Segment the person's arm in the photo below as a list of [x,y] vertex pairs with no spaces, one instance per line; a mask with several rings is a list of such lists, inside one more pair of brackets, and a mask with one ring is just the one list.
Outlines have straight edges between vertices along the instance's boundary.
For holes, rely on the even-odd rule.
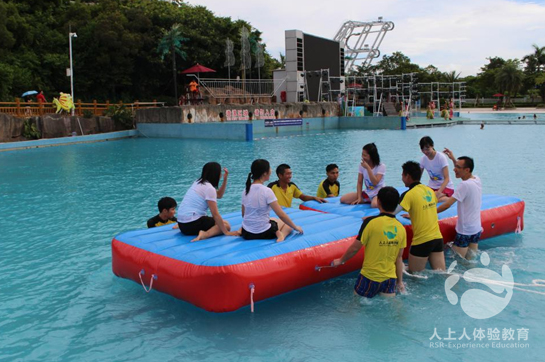
[[224,235],[229,236],[238,236],[239,234],[235,232],[228,231],[219,212],[217,205],[217,203],[213,201],[207,201],[208,206],[211,212],[213,218],[216,224],[220,229]]
[[331,265],[335,267],[336,267],[345,263],[349,260],[356,255],[363,245],[357,237],[356,237],[354,241],[348,248],[342,257],[334,260],[333,261]]
[[449,197],[447,200],[437,207],[437,212],[440,213],[446,210],[452,206],[457,200],[453,197]]
[[314,200],[321,203],[328,202],[328,201],[323,198],[315,196],[305,195],[306,194],[302,194],[298,197],[303,201],[307,201]]
[[381,180],[383,176],[382,174],[373,175],[372,169],[368,163],[363,160],[362,161],[361,165],[366,169],[369,177],[369,179],[373,185],[378,185],[378,184]]
[[396,274],[397,278],[396,289],[401,293],[405,293],[405,287],[403,283],[403,277],[404,265],[402,256],[403,254],[404,248],[403,248],[399,250],[398,256],[396,260]]
[[443,153],[452,160],[453,164],[455,164],[456,160],[456,159],[453,153],[450,149],[446,148],[445,147]]
[[243,218],[245,213],[245,209],[244,205],[241,205],[241,212]]
[[362,202],[362,197],[363,179],[363,174],[359,173],[358,172],[357,189],[356,191],[357,195],[357,200],[352,203],[352,205],[359,204]]
[[275,202],[270,203],[271,208],[280,219],[289,226],[296,231],[302,234],[303,233],[303,229],[299,226],[296,225],[291,219],[283,210],[276,200]]
[[449,173],[448,166],[444,166],[442,170],[443,176],[443,181],[440,187],[436,192],[437,197],[438,196],[443,193],[444,190],[448,184],[450,179],[449,178]]
[[227,168],[224,168],[223,171],[224,171],[223,180],[221,187],[218,189],[217,194],[217,198],[220,199],[223,197],[227,185],[228,173],[229,173]]

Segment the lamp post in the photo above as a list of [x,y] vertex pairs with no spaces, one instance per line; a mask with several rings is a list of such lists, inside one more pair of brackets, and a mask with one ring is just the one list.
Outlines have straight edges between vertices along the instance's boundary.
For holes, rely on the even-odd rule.
[[[71,90],[71,94],[72,102],[74,102],[74,95],[73,78],[73,74],[72,53],[72,38],[77,38],[77,34],[75,33],[69,32],[69,47],[70,67],[70,74]],[[71,115],[74,116],[75,110],[74,106],[71,111]]]

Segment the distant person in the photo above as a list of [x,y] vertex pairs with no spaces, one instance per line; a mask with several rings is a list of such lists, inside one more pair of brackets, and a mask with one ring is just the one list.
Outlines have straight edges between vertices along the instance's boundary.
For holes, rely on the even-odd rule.
[[[457,213],[458,217],[456,225],[456,236],[452,248],[462,257],[471,257],[478,249],[478,243],[482,232],[481,217],[482,193],[482,186],[480,178],[472,174],[474,167],[474,162],[472,158],[465,156],[456,159],[453,153],[447,148],[443,151],[454,163],[454,171],[456,178],[461,178],[462,182],[458,186],[453,195],[437,208],[438,213],[445,211],[457,201]],[[471,251],[468,255],[468,250]]]
[[420,149],[424,155],[421,158],[420,163],[421,171],[426,170],[429,176],[428,186],[433,190],[434,190],[439,201],[444,201],[446,198],[451,197],[454,192],[454,187],[449,175],[448,158],[442,153],[435,150],[433,141],[430,136],[425,136],[419,141]]
[[37,95],[36,94],[36,99],[38,103],[45,103],[47,102],[42,90],[41,89]]
[[534,120],[538,119],[537,118],[537,116],[535,113],[533,116]]
[[485,126],[484,122],[481,122],[480,129],[483,130]]
[[296,184],[291,181],[293,173],[289,165],[285,164],[282,164],[277,167],[276,172],[278,180],[268,184],[268,187],[272,189],[277,199],[280,206],[287,207],[291,207],[293,198],[297,198],[306,201],[314,200],[322,203],[327,201],[320,197],[311,196],[303,194]]
[[339,170],[337,164],[328,164],[326,170],[327,178],[321,182],[318,188],[317,193],[317,197],[321,198],[334,197],[339,196],[340,188],[340,184],[338,180],[339,174]]
[[365,251],[363,265],[355,285],[355,293],[363,297],[372,298],[378,294],[390,297],[395,296],[395,291],[405,292],[403,281],[404,264],[402,258],[403,251],[407,244],[405,227],[395,218],[394,213],[399,200],[399,193],[395,188],[387,186],[379,190],[377,197],[377,204],[380,211],[379,215],[369,217],[365,219],[353,244],[349,247],[341,258],[333,260],[332,267],[342,265],[356,255],[361,248],[365,246]]
[[[445,270],[445,261],[443,249],[443,238],[439,228],[437,210],[437,199],[435,193],[427,186],[420,184],[421,173],[421,169],[419,164],[413,161],[409,161],[402,165],[402,180],[404,185],[410,189],[403,193],[400,198],[399,207],[408,212],[412,224],[413,236],[409,254],[409,272],[418,272],[424,270],[428,260],[433,270]],[[395,211],[400,211],[399,208]]]
[[150,228],[161,226],[174,223],[175,224],[174,228],[178,227],[177,223],[176,225],[177,220],[175,216],[176,212],[177,202],[173,198],[169,197],[164,197],[159,200],[158,205],[159,214],[151,218],[147,222],[147,227]]
[[[272,172],[268,161],[263,159],[256,159],[251,166],[251,171],[248,176],[245,189],[242,194],[242,220],[241,234],[243,238],[248,240],[261,239],[271,239],[276,238],[276,242],[283,242],[293,229],[302,234],[304,230],[293,223],[291,219],[282,209],[273,191],[264,185],[269,179]],[[270,214],[271,208],[279,218],[270,218]]]
[[198,83],[194,80],[192,80],[189,84],[189,89],[191,96],[192,99],[196,99],[200,98],[198,86]]
[[[216,162],[209,162],[203,166],[201,177],[195,181],[186,193],[181,204],[177,215],[177,219],[180,230],[184,235],[197,235],[192,241],[203,240],[217,235],[224,234],[228,236],[238,236],[239,232],[230,232],[230,225],[227,221],[223,220],[219,212],[217,204],[217,200],[223,197],[227,185],[228,171],[225,167],[224,172],[223,181],[221,187],[217,190],[222,170],[220,164]],[[209,208],[211,212],[212,217],[206,215]]]
[[524,116],[523,114],[522,119],[526,119],[525,114]]
[[[353,205],[363,203],[371,203],[371,207],[375,208],[378,207],[376,197],[379,191],[384,185],[384,177],[386,170],[386,166],[380,162],[380,158],[377,147],[374,143],[369,143],[364,146],[362,150],[361,161],[358,172],[357,191],[343,195],[341,198],[341,203]],[[363,190],[363,185],[365,185],[365,190]]]

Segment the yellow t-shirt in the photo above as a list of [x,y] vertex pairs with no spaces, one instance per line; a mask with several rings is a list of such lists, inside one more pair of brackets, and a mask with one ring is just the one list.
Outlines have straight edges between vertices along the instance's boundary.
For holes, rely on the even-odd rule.
[[285,191],[279,185],[279,181],[271,183],[267,186],[272,189],[277,199],[280,206],[291,207],[292,201],[294,197],[299,198],[303,194],[299,188],[293,183],[290,183]]
[[405,248],[407,244],[405,227],[392,215],[383,213],[379,215],[367,218],[363,223],[357,236],[365,248],[364,259],[361,271],[361,274],[365,277],[376,282],[380,282],[392,278],[397,278],[396,271],[396,262],[400,249]]
[[432,240],[442,238],[438,222],[437,205],[437,199],[434,191],[430,188],[418,182],[410,186],[409,190],[403,193],[400,198],[400,206],[409,213],[413,231],[412,245],[416,246]]
[[332,184],[329,183],[328,179],[324,179],[320,184],[317,191],[317,197],[325,198],[329,195],[334,195],[335,197],[339,195],[340,188],[340,184],[337,180]]

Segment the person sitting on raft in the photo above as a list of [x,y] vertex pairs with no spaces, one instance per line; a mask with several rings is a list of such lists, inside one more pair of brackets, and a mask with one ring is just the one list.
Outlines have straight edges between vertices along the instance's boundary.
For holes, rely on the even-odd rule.
[[[220,164],[216,162],[209,162],[203,166],[201,177],[193,183],[189,190],[186,192],[178,211],[177,219],[180,230],[184,235],[196,235],[198,236],[190,241],[203,240],[223,233],[228,236],[239,236],[239,232],[230,232],[230,226],[228,222],[223,220],[219,212],[217,204],[217,200],[223,197],[227,185],[228,171],[225,167],[224,170],[223,182],[219,190],[217,190],[222,170]],[[207,216],[207,209],[210,209],[212,217]]]
[[[242,194],[242,227],[240,231],[243,238],[247,240],[260,239],[271,239],[276,238],[276,242],[283,242],[293,229],[300,233],[303,233],[303,229],[293,223],[291,219],[282,209],[273,191],[263,184],[269,180],[272,171],[268,161],[263,159],[256,159],[251,166],[251,171],[248,175],[246,183],[246,187]],[[269,218],[271,208],[279,218]]]
[[[371,203],[371,207],[376,208],[378,207],[376,196],[381,188],[384,187],[384,177],[386,170],[386,166],[380,162],[380,158],[377,147],[374,143],[371,143],[363,146],[361,162],[359,168],[357,184],[357,192],[354,192],[346,194],[341,197],[341,203],[353,205],[363,203]],[[363,185],[365,182],[365,191],[362,191]]]
[[403,281],[404,264],[402,259],[403,251],[406,246],[406,232],[404,227],[396,218],[394,213],[399,201],[399,193],[395,188],[387,186],[379,190],[377,197],[377,205],[380,211],[379,215],[369,217],[365,219],[355,240],[341,258],[333,260],[332,266],[336,267],[345,263],[358,253],[364,245],[365,251],[363,265],[355,286],[355,293],[371,299],[379,293],[384,296],[394,297],[396,289],[400,292],[405,292]]
[[335,164],[330,164],[326,166],[326,170],[327,178],[321,182],[318,188],[317,193],[317,197],[321,198],[334,197],[338,197],[340,190],[340,183],[338,182],[339,172],[338,166]]
[[276,172],[278,180],[269,184],[268,187],[272,189],[277,199],[280,206],[287,207],[291,207],[293,198],[298,198],[304,201],[314,200],[322,203],[327,201],[320,197],[311,196],[303,194],[296,184],[291,182],[292,175],[292,171],[289,165],[285,164],[282,164],[277,167]]
[[425,136],[419,141],[420,149],[424,155],[421,158],[420,163],[421,173],[425,170],[428,172],[429,178],[428,186],[434,191],[439,202],[445,201],[447,198],[451,197],[454,192],[454,187],[449,175],[448,160],[446,155],[440,152],[437,152],[434,148],[434,143],[430,136]]
[[159,214],[149,219],[147,223],[148,228],[150,228],[167,225],[172,223],[176,224],[174,227],[175,228],[179,227],[176,223],[178,219],[175,217],[176,211],[177,203],[174,198],[168,197],[164,197],[159,200],[158,204]]

